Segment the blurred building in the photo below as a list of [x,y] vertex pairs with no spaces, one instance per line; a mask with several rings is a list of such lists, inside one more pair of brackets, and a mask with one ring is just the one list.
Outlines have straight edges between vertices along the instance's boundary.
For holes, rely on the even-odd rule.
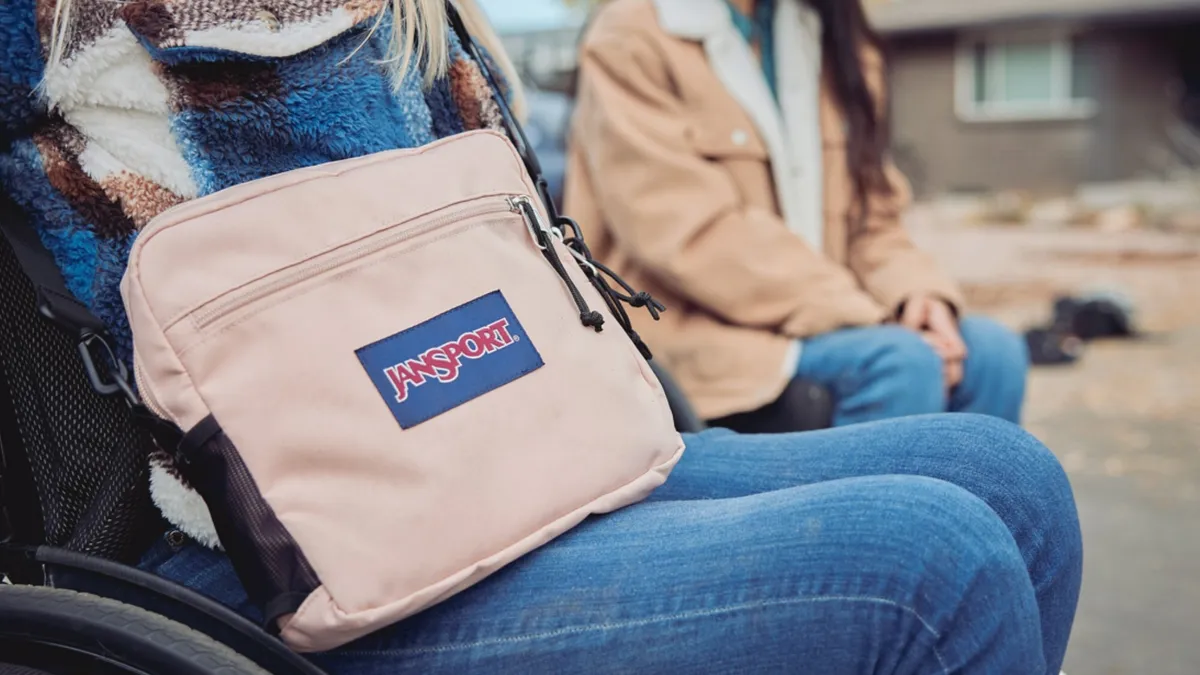
[[893,0],[872,5],[872,19],[890,45],[894,146],[897,159],[920,194],[1018,189],[1039,193],[1066,192],[1083,183],[1160,175],[1200,166],[1200,0]]
[[[873,22],[888,41],[891,61],[894,149],[898,161],[920,195],[1017,189],[1043,193],[1068,192],[1083,183],[1164,175],[1182,169],[1200,167],[1200,0],[865,0]],[[563,3],[559,0],[487,0],[508,49],[527,82],[540,90],[569,91],[573,80],[579,36],[589,2]]]
[[589,7],[589,3],[566,0],[481,0],[482,5],[499,33],[507,51],[527,82],[541,89],[562,89],[569,85],[576,68],[578,41]]
[[501,33],[501,38],[508,52],[525,79],[540,89],[561,90],[568,88],[576,67],[581,24],[573,23],[564,26],[529,30],[512,30]]

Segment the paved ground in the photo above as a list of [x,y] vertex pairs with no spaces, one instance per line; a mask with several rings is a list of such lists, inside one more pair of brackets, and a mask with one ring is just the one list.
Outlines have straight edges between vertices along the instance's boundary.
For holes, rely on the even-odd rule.
[[1147,336],[1139,341],[1091,344],[1082,362],[1070,367],[1036,370],[1032,375],[1027,412],[1027,425],[1057,453],[1072,476],[1080,507],[1086,550],[1083,598],[1067,665],[1070,675],[1197,675],[1200,671],[1200,236],[1151,232],[1104,233],[1093,230],[1032,230],[1020,227],[945,227],[927,212],[915,214],[912,224],[920,244],[931,250],[965,283],[976,307],[1020,329],[1047,317],[1053,293],[1101,287],[1120,288],[1135,302]]

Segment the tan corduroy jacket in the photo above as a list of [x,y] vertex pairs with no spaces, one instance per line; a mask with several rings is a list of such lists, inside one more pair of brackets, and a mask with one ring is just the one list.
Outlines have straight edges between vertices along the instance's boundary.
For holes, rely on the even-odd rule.
[[[776,399],[791,379],[798,339],[847,327],[877,324],[892,316],[905,299],[925,292],[961,305],[959,292],[926,255],[916,250],[898,220],[911,194],[903,177],[889,165],[893,193],[870,195],[866,223],[851,230],[851,212],[856,202],[847,165],[845,123],[825,77],[819,97],[820,148],[809,154],[823,157],[823,167],[804,166],[804,154],[789,145],[789,124],[806,123],[789,97],[796,96],[788,51],[820,35],[801,0],[780,0],[777,13],[779,104],[771,96],[755,54],[736,31],[723,0],[614,0],[595,17],[581,51],[581,77],[567,172],[565,211],[580,222],[595,254],[638,287],[650,291],[670,307],[658,324],[637,313],[637,328],[666,367],[671,370],[702,416],[709,418],[755,409]],[[823,230],[818,251],[799,234],[805,205],[799,202],[815,170],[823,186]],[[874,55],[867,62],[870,77],[882,91],[882,62]]]

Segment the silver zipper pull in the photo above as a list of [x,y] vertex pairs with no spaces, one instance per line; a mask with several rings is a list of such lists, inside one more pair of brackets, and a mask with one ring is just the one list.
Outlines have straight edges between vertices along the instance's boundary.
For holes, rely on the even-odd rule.
[[[508,197],[509,206],[514,212],[525,213],[524,206],[528,206],[532,214],[532,223],[530,216],[526,215],[527,226],[535,243],[541,250],[545,250],[546,245],[542,244],[534,231],[535,227],[549,237],[555,238],[561,243],[565,243],[565,235],[559,228],[546,228],[541,221],[540,214],[529,196],[518,195]],[[566,247],[580,266],[596,274],[597,270],[587,258],[579,252],[570,247]]]
[[587,302],[570,276],[552,242],[552,236],[563,240],[563,234],[545,226],[536,205],[528,196],[515,195],[508,198],[508,202],[512,210],[522,213],[535,244],[566,286],[580,313],[580,318],[582,325],[601,333],[604,323],[604,316],[598,312],[591,310]]
[[522,195],[515,195],[507,198],[510,209],[515,213],[521,214],[524,218],[527,229],[535,246],[540,250],[545,251],[548,234],[540,221],[537,209],[529,197]]

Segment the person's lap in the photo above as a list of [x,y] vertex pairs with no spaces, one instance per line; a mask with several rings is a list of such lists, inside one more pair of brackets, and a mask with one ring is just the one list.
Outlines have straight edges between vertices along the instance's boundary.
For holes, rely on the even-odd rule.
[[[941,672],[971,662],[1036,674],[1043,669],[1042,626],[1047,626],[1051,665],[1059,662],[1078,589],[1078,528],[1068,485],[1058,465],[1041,445],[1010,425],[973,416],[940,416],[786,437],[741,437],[719,432],[688,438],[688,451],[669,481],[649,501],[588,522],[467,591],[419,615],[316,660],[337,675],[412,672],[766,672],[799,668],[811,673],[860,673],[885,665],[888,672]],[[209,592],[231,594],[229,565],[221,556],[194,551],[155,563],[158,572]],[[1036,590],[1026,569],[1038,570]]]
[[941,360],[916,332],[897,325],[875,326],[841,330],[805,339],[796,376],[824,385],[835,398],[835,427],[883,419],[941,412],[966,412],[995,416],[1015,423],[1019,422],[1029,361],[1026,346],[1019,336],[993,320],[981,317],[966,317],[959,326],[968,350],[962,383],[949,392],[945,389]]

